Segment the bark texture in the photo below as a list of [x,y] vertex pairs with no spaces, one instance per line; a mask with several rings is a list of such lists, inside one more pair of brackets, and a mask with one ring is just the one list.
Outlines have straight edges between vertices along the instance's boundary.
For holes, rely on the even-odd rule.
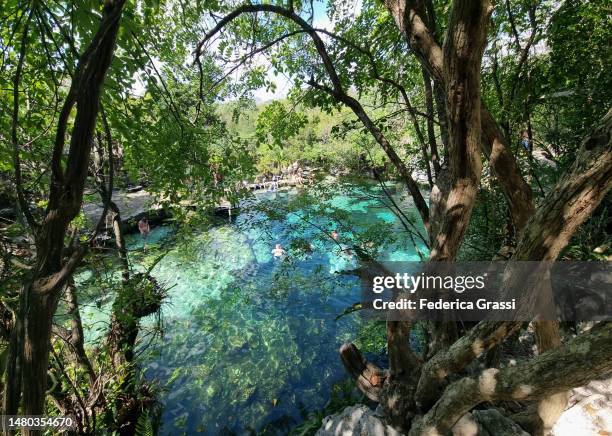
[[435,402],[440,394],[447,376],[461,371],[470,363],[501,342],[520,327],[521,323],[516,322],[512,323],[481,322],[458,340],[446,351],[439,352],[424,364],[415,394],[417,406],[422,410],[428,410]]
[[[534,211],[531,190],[521,175],[515,160],[507,144],[499,127],[484,104],[481,108],[481,142],[482,152],[488,157],[490,165],[508,201],[515,227],[519,231],[523,228]],[[393,17],[398,28],[423,66],[431,75],[435,81],[443,86],[445,82],[444,59],[445,53],[435,39],[428,25],[427,13],[429,0],[385,0],[385,5]]]
[[480,99],[480,67],[486,41],[486,31],[492,7],[489,2],[471,1],[454,1],[444,46],[444,61],[443,70],[445,79],[444,84],[446,93],[450,140],[449,161],[451,176],[451,188],[447,197],[443,224],[436,238],[429,261],[454,260],[468,225],[479,185],[482,168],[480,157],[481,104]]

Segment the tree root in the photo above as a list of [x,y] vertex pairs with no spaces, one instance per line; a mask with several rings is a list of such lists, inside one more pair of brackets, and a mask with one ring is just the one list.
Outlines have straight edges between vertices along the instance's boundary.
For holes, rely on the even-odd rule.
[[344,343],[340,348],[339,352],[344,366],[351,376],[355,379],[357,387],[371,400],[376,402],[380,402],[380,396],[383,385],[388,376],[386,371],[367,361],[355,345],[351,343]]

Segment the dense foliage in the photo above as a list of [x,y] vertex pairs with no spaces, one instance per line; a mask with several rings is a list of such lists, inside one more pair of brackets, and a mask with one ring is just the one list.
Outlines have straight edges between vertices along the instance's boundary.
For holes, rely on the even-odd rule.
[[[6,412],[77,416],[79,432],[153,433],[159,408],[157,387],[140,372],[137,350],[146,335],[156,337],[163,332],[162,320],[143,328],[142,319],[158,316],[168,291],[149,274],[165,252],[152,244],[143,264],[151,269],[137,270],[125,247],[124,233],[135,230],[141,217],[172,218],[182,237],[189,239],[194,226],[213,226],[215,209],[233,207],[251,196],[248,184],[281,172],[292,164],[311,173],[299,197],[260,205],[256,212],[272,221],[300,215],[294,226],[301,232],[319,219],[342,231],[362,262],[376,260],[385,245],[399,240],[416,247],[420,258],[433,260],[487,260],[518,255],[520,260],[610,260],[610,182],[600,175],[611,173],[587,159],[591,145],[609,151],[605,133],[582,143],[609,113],[612,96],[612,38],[609,1],[500,0],[481,27],[486,43],[478,72],[456,74],[447,60],[456,53],[448,40],[457,33],[455,2],[438,0],[421,2],[399,1],[413,7],[444,62],[439,67],[420,44],[424,40],[395,14],[395,0],[252,2],[114,0],[94,1],[0,0],[0,358]],[[329,174],[373,179],[381,188],[379,201],[402,223],[401,238],[377,224],[352,233],[351,215],[327,204],[338,193],[336,184],[317,183]],[[94,346],[85,342],[80,300],[90,301],[93,286],[113,301]],[[451,78],[478,82],[477,108],[492,119],[461,129],[456,124],[473,116],[450,117],[469,106],[456,107]],[[472,179],[476,196],[465,195],[465,218],[454,223],[444,208],[459,180],[470,179],[469,169],[483,166]],[[361,349],[381,349],[382,324],[372,323],[354,334]],[[499,149],[486,151],[487,131],[477,140],[484,153],[469,154],[470,129],[482,129],[498,135],[490,142],[504,151],[503,169],[496,160]],[[335,387],[326,414],[362,397],[343,386]],[[118,207],[122,195],[143,188],[150,202],[137,207]],[[574,167],[577,162],[594,172],[592,189],[571,185],[582,174]],[[406,190],[403,204],[394,203],[383,182],[400,181]],[[99,272],[86,289],[73,279],[78,267]],[[257,90],[275,91],[282,83],[284,96],[267,102],[254,98]],[[312,434],[323,415],[315,412],[296,431]],[[427,359],[441,351],[434,339],[418,353]],[[290,248],[300,253],[312,249],[309,242],[295,237]],[[419,340],[440,332],[418,325]],[[24,350],[33,350],[39,367],[25,358]],[[535,240],[550,230],[552,243]],[[525,189],[520,208],[512,196]],[[317,238],[330,239],[325,227]],[[555,345],[568,338],[557,335]],[[523,220],[515,212],[522,207]]]

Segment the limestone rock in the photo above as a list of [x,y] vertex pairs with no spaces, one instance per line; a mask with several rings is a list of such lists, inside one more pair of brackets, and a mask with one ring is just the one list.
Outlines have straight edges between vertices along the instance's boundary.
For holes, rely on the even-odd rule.
[[612,434],[612,377],[605,380],[599,380],[593,381],[587,385],[573,390],[568,408],[562,414],[553,428],[553,432],[554,436],[596,436]]
[[345,408],[341,413],[329,416],[323,419],[322,426],[317,432],[315,436],[402,436],[403,434],[384,422],[383,417],[364,405],[356,405]]

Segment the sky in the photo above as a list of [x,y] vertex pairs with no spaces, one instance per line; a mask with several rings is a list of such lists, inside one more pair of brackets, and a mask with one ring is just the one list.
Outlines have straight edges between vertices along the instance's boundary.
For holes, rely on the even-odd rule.
[[[257,103],[281,99],[285,98],[290,90],[292,84],[285,75],[281,74],[275,75],[272,67],[265,55],[261,54],[255,58],[255,62],[259,65],[263,65],[268,67],[267,77],[268,81],[273,82],[276,86],[274,90],[269,90],[261,88],[253,92],[253,96]],[[315,0],[313,3],[314,8],[313,27],[333,30],[333,26],[327,14],[327,0]],[[135,76],[135,84],[132,92],[136,95],[142,95],[145,90],[145,86],[138,72]],[[358,13],[361,7],[361,0],[354,0],[355,6],[355,12]],[[157,68],[161,70],[162,64],[155,57],[153,60]],[[238,80],[242,72],[240,68],[232,75]],[[326,38],[323,34],[321,39],[325,40]]]
[[[259,103],[274,100],[281,99],[287,96],[291,86],[286,77],[282,75],[275,76],[272,68],[270,67],[268,71],[267,78],[270,81],[276,83],[276,88],[273,92],[262,88],[253,93],[255,100]],[[326,2],[324,1],[318,0],[313,3],[314,9],[313,27],[318,28],[322,28],[331,30],[333,26],[329,19],[326,10]],[[261,61],[264,65],[269,64],[262,55]]]

